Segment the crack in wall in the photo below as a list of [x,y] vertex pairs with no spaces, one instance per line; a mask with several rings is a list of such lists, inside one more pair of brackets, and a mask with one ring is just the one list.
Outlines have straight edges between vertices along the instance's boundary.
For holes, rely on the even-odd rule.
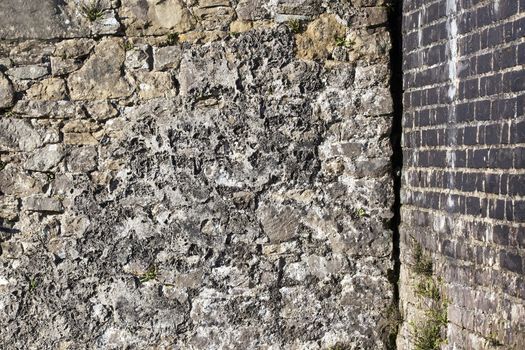
[[[393,112],[392,127],[390,137],[390,141],[392,149],[392,174],[394,190],[394,204],[392,207],[393,217],[391,223],[391,228],[393,235],[392,255],[393,269],[390,278],[393,288],[393,307],[399,312],[399,291],[400,261],[400,235],[399,228],[401,221],[401,174],[403,162],[402,143],[403,90],[403,72],[402,29],[402,1],[397,1],[393,0],[391,9],[389,12],[389,24],[391,37],[392,47],[390,54],[391,76],[390,86],[393,102]],[[389,345],[391,349],[396,349],[397,328],[396,333],[392,335],[393,339]]]

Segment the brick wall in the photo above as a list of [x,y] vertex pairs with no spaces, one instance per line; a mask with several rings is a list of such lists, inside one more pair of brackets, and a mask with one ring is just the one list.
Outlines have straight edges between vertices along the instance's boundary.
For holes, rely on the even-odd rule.
[[[445,348],[483,349],[497,347],[525,349],[525,119],[524,114],[525,92],[525,0],[405,0],[403,6],[403,68],[404,72],[403,153],[404,161],[402,191],[401,262],[400,288],[402,313],[405,321],[398,337],[399,349],[411,348],[423,340],[425,325],[432,321],[441,326],[442,332],[435,340]],[[430,318],[428,310],[437,309],[443,310],[441,321]],[[430,271],[421,271],[426,259],[431,263]]]

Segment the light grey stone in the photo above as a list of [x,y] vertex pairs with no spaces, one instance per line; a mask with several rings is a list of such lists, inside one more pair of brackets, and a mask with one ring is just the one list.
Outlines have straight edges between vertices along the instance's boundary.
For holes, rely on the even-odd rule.
[[11,83],[4,74],[0,72],[0,109],[5,108],[7,108],[12,106],[14,102],[14,94],[13,87]]
[[94,21],[92,25],[91,30],[92,35],[101,35],[116,34],[119,30],[121,26],[120,22],[117,20],[115,11],[111,10],[109,11],[104,11],[101,17],[95,21]]
[[56,144],[50,144],[52,145],[47,145],[42,148],[35,150],[29,157],[24,164],[24,169],[29,170],[35,171],[46,172],[53,170],[60,162],[64,156],[64,150],[62,145]]
[[3,22],[0,28],[0,39],[48,39],[72,37],[85,36],[89,34],[89,29],[80,27],[77,18],[73,17],[78,9],[75,2],[59,2],[55,0],[42,0],[38,1],[28,0],[4,0],[0,2],[0,16]]
[[61,57],[51,57],[50,61],[51,65],[51,72],[53,76],[60,76],[68,74],[73,72],[79,69],[82,65],[75,59],[65,59]]
[[64,59],[64,60],[69,59],[80,58],[88,56],[92,51],[96,44],[96,41],[90,38],[79,38],[73,39],[65,40],[58,42],[55,47],[54,56]]
[[6,195],[13,195],[21,197],[36,193],[40,191],[37,187],[37,181],[33,178],[24,172],[22,168],[15,164],[8,163],[0,172],[0,191]]
[[299,222],[299,216],[289,207],[280,208],[268,207],[263,207],[260,211],[260,216],[259,216],[265,232],[272,243],[279,242],[284,242],[293,238],[295,238],[298,232]]
[[154,34],[165,34],[171,32],[184,33],[194,28],[195,24],[195,20],[190,11],[182,0],[168,0],[159,2],[155,0],[130,0],[123,2],[119,10],[119,18],[121,18],[128,35],[145,34],[151,35]]
[[279,14],[291,15],[308,16],[312,16],[317,15],[323,12],[323,8],[320,0],[277,0],[276,12]]
[[75,173],[77,172],[86,173],[95,170],[97,166],[97,151],[95,147],[89,146],[85,146],[81,147],[77,147],[72,149],[69,153],[66,160],[68,170]]
[[143,45],[139,46],[136,46],[132,49],[126,51],[125,66],[131,69],[136,69],[149,70],[151,69],[150,64],[150,56],[149,51],[150,49],[148,45]]
[[41,78],[49,74],[49,66],[44,64],[40,65],[32,65],[28,66],[16,67],[10,69],[6,72],[9,76],[14,78],[23,80],[36,79]]
[[155,70],[159,70],[174,69],[178,68],[180,64],[182,56],[182,49],[178,46],[168,46],[162,47],[155,48],[153,53],[154,57],[154,66]]
[[11,221],[15,220],[18,216],[19,212],[19,204],[20,200],[17,197],[9,195],[4,195],[0,197],[0,218],[5,219]]
[[261,20],[266,19],[270,17],[270,11],[268,8],[268,2],[264,0],[240,0],[236,7],[236,11],[238,19],[245,21]]
[[13,112],[17,113],[20,117],[27,118],[41,118],[64,119],[81,118],[85,116],[85,113],[81,106],[71,101],[42,101],[20,100],[15,105],[13,108]]
[[2,117],[4,118],[0,118],[0,146],[3,151],[11,150],[29,152],[42,145],[42,138],[39,132],[27,121],[19,119]]

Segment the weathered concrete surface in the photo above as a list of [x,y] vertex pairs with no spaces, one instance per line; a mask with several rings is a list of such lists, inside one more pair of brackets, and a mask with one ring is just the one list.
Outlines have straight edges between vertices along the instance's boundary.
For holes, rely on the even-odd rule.
[[[368,28],[365,22],[353,25],[350,19],[364,18],[369,8],[352,7],[346,2],[327,4],[317,1],[100,1],[102,15],[90,22],[73,1],[37,2],[6,0],[0,5],[9,27],[0,27],[1,36],[17,41],[0,40],[0,83],[11,88],[1,93],[0,162],[0,348],[5,349],[39,348],[77,349],[164,348],[187,349],[326,349],[338,344],[351,349],[383,349],[389,332],[388,314],[394,291],[387,277],[391,267],[392,234],[389,228],[393,198],[390,174],[390,131],[392,103],[389,91],[388,36],[385,27]],[[9,12],[24,13],[25,17],[7,18]]]

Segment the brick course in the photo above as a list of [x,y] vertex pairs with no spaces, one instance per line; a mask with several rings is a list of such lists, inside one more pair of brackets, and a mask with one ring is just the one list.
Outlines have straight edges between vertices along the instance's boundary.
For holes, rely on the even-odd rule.
[[409,348],[414,341],[409,324],[412,318],[424,309],[414,290],[417,277],[412,270],[415,240],[432,259],[435,276],[441,278],[448,301],[447,343],[442,348],[486,349],[497,343],[509,348],[522,349],[525,345],[525,119],[524,111],[525,85],[525,1],[511,0],[405,0],[403,4],[403,66],[404,74],[403,149],[404,163],[402,189],[401,228],[401,272],[400,283],[401,307],[405,322],[398,337],[398,348]]

